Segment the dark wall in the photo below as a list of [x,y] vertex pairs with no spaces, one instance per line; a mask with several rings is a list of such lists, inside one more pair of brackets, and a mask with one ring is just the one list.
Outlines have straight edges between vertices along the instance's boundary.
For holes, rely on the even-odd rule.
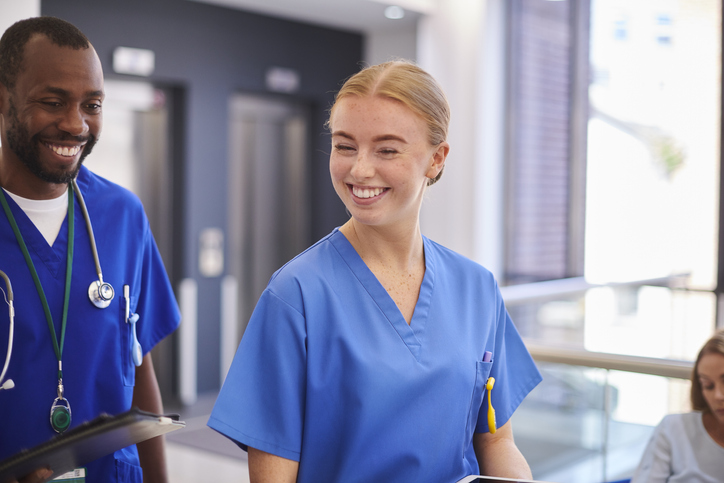
[[198,388],[200,392],[218,389],[219,365],[220,278],[201,278],[197,268],[198,234],[205,227],[227,227],[226,182],[228,142],[228,99],[236,91],[265,92],[265,71],[272,66],[295,69],[300,75],[301,85],[297,97],[313,106],[312,155],[309,175],[310,185],[311,243],[345,220],[344,209],[332,188],[327,168],[329,139],[323,128],[325,114],[341,81],[358,70],[359,62],[362,58],[362,35],[324,28],[184,0],[42,0],[40,13],[60,17],[76,25],[89,37],[103,62],[106,78],[124,78],[111,71],[112,50],[119,46],[149,49],[155,52],[157,66],[149,81],[183,91],[183,108],[175,111],[182,113],[183,120],[176,119],[183,139],[174,160],[181,179],[175,198],[184,200],[180,210],[181,253],[173,269],[174,279],[189,277],[197,279],[199,291],[199,351]]

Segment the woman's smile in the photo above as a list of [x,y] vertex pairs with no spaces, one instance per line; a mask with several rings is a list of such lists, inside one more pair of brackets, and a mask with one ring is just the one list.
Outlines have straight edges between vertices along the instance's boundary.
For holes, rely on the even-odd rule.
[[348,185],[354,197],[360,200],[364,200],[365,201],[380,197],[389,190],[387,188],[373,187],[369,187],[352,185]]
[[384,226],[398,226],[400,222],[416,224],[428,179],[438,173],[445,158],[438,156],[439,147],[431,146],[428,139],[426,122],[401,102],[387,98],[373,96],[363,97],[352,96],[338,101],[329,123],[332,131],[332,152],[330,158],[330,172],[335,190],[354,220],[365,225]]

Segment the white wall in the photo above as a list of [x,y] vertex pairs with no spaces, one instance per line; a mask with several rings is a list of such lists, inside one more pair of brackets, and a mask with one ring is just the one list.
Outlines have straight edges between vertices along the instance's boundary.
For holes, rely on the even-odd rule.
[[15,22],[26,18],[40,15],[40,0],[0,0],[0,32],[3,32]]
[[40,0],[0,0],[0,36],[4,33],[7,28],[17,21],[27,18],[40,15]]
[[452,114],[449,138],[451,150],[442,180],[429,189],[421,216],[422,230],[429,237],[483,264],[498,275],[502,262],[502,250],[503,218],[502,214],[504,126],[504,78],[505,74],[504,41],[504,0],[440,0],[435,8],[422,18],[418,27],[418,63],[440,82],[448,97]]
[[415,61],[417,56],[417,32],[414,27],[395,31],[375,32],[365,34],[364,53],[365,63],[372,65],[378,64],[383,62],[400,58]]

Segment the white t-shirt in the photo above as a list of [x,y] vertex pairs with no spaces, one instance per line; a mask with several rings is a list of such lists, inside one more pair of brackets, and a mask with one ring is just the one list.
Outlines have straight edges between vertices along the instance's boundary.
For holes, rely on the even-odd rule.
[[648,444],[641,461],[630,483],[720,483],[724,481],[724,448],[715,442],[707,432],[703,423],[701,412],[668,415],[661,421]]
[[44,237],[50,246],[52,246],[61,228],[67,213],[68,203],[68,189],[58,198],[47,200],[34,200],[24,198],[4,190],[4,192],[12,198],[27,215]]

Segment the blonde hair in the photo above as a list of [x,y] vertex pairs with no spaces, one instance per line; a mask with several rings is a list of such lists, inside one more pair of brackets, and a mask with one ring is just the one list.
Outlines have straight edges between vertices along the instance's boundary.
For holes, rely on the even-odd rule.
[[711,411],[703,395],[702,386],[699,378],[698,365],[703,356],[709,354],[719,354],[724,355],[724,329],[718,331],[704,344],[697,357],[692,374],[691,383],[691,401],[692,409],[707,412]]
[[[446,141],[450,119],[450,108],[446,97],[441,87],[430,74],[411,62],[402,60],[397,60],[367,67],[348,79],[337,94],[327,122],[328,126],[338,102],[346,97],[355,96],[359,97],[378,96],[399,101],[409,108],[426,122],[428,129],[428,140],[431,146],[437,146]],[[435,178],[428,180],[428,187],[438,181],[442,175],[442,169]]]

